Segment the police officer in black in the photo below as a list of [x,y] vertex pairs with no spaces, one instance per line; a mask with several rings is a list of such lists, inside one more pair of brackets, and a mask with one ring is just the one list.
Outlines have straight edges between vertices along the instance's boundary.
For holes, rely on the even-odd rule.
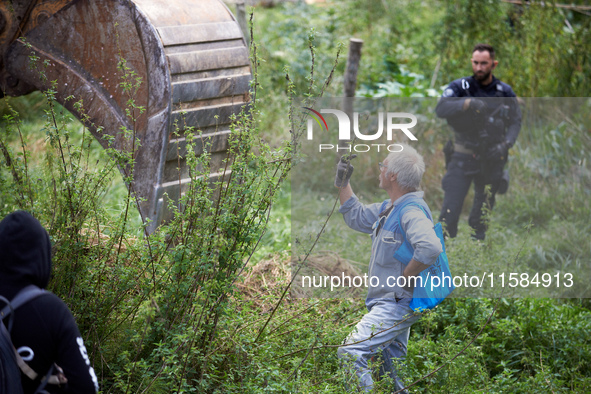
[[439,220],[444,223],[448,237],[455,237],[457,233],[457,226],[463,203],[473,181],[474,185],[474,200],[469,217],[469,224],[473,230],[473,238],[484,240],[487,226],[483,218],[484,213],[494,207],[496,192],[504,193],[508,184],[508,175],[504,169],[508,155],[508,150],[514,145],[521,127],[521,113],[515,94],[510,86],[495,78],[492,73],[498,63],[492,46],[485,44],[477,44],[473,50],[471,61],[474,75],[451,82],[443,94],[436,107],[436,115],[446,119],[454,132],[454,142],[448,142],[445,149],[447,171],[442,181],[444,200]]

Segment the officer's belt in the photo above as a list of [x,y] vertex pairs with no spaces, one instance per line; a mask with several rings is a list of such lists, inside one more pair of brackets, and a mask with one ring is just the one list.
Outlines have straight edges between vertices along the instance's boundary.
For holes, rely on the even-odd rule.
[[474,155],[475,153],[476,152],[471,149],[469,149],[464,146],[457,143],[454,143],[454,151],[460,153]]

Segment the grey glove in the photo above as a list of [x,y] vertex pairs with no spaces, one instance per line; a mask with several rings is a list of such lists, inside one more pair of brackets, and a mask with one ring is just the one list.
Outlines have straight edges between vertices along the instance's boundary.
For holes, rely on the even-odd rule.
[[470,98],[469,108],[473,113],[478,114],[478,115],[482,113],[486,107],[486,105],[482,100],[474,98]]
[[486,159],[492,161],[501,161],[506,159],[508,155],[508,150],[509,148],[507,142],[502,142],[492,146],[487,150],[486,155]]
[[337,165],[337,169],[335,177],[334,185],[339,188],[346,187],[348,184],[354,169],[354,168],[350,162],[358,155],[351,155],[349,156],[342,156],[340,160]]

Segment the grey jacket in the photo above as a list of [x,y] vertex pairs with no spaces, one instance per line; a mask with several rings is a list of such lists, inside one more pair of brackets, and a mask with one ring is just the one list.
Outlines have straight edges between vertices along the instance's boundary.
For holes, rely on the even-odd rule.
[[[348,227],[361,232],[371,234],[372,240],[372,248],[369,266],[368,292],[366,302],[369,306],[375,298],[412,298],[412,289],[398,286],[404,281],[402,277],[405,265],[393,256],[404,241],[404,237],[402,233],[394,231],[386,226],[380,226],[380,211],[383,211],[384,203],[377,203],[366,205],[362,204],[354,194],[339,209]],[[400,218],[400,225],[413,249],[413,259],[425,265],[434,264],[442,250],[441,242],[433,229],[433,223],[421,208],[411,205]],[[412,192],[404,195],[395,201],[389,215],[382,218],[381,222],[386,222],[389,216],[398,205],[411,198],[423,198],[423,192]]]

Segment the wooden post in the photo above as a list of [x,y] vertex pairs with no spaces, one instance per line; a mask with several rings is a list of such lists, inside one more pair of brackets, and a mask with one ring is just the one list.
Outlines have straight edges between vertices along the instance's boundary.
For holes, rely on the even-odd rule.
[[[351,121],[351,129],[353,126],[353,102],[354,100],[357,82],[357,76],[361,55],[361,49],[363,44],[363,40],[354,38],[350,38],[350,43],[347,62],[344,77],[344,87],[343,110],[349,117]],[[339,141],[339,147],[345,147],[348,145],[347,141]],[[344,150],[338,152],[341,157]]]
[[356,88],[357,80],[357,76],[361,55],[361,49],[363,44],[363,40],[354,38],[351,38],[346,67],[344,78],[344,91],[345,97],[354,97]]

